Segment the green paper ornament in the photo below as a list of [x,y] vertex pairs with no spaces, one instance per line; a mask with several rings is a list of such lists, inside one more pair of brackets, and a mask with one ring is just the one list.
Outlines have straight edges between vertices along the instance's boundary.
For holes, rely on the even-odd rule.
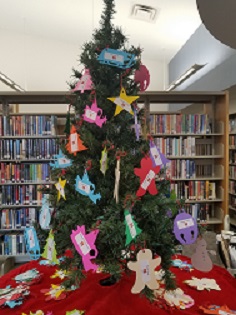
[[51,229],[45,245],[43,254],[41,256],[46,259],[50,261],[51,263],[58,264],[59,262],[57,258],[57,253],[54,239],[54,235]]
[[126,246],[130,244],[131,241],[135,239],[137,235],[141,234],[142,230],[138,227],[137,223],[134,221],[133,217],[128,209],[124,211],[125,218],[126,232],[125,230],[126,238]]

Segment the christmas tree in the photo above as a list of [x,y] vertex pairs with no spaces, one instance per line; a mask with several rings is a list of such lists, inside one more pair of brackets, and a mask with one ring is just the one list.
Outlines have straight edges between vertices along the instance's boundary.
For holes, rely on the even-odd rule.
[[[92,41],[84,44],[80,59],[84,72],[74,71],[75,80],[71,87],[71,106],[74,110],[75,116],[68,114],[66,128],[67,138],[66,145],[61,147],[61,155],[70,160],[66,168],[54,168],[53,175],[57,182],[51,191],[51,200],[55,205],[55,213],[52,224],[57,254],[66,256],[59,266],[70,271],[69,279],[65,283],[68,287],[72,284],[78,285],[85,276],[84,270],[95,271],[99,266],[117,282],[124,272],[128,272],[127,263],[136,260],[137,253],[142,249],[149,248],[154,256],[161,256],[161,266],[165,273],[164,277],[167,289],[175,288],[175,282],[169,270],[174,249],[175,241],[173,233],[173,218],[178,208],[175,196],[170,191],[170,182],[165,177],[165,170],[160,163],[155,164],[155,157],[151,156],[150,143],[157,149],[148,133],[148,128],[145,122],[145,111],[139,108],[138,99],[139,85],[134,80],[134,74],[141,65],[141,48],[127,47],[127,39],[119,28],[115,27],[111,22],[115,12],[115,0],[104,0],[104,10],[101,17],[100,28],[94,32]],[[143,135],[139,136],[137,120],[140,123]],[[155,176],[162,173],[164,179],[156,181]],[[145,294],[151,296],[151,291],[146,289]],[[65,255],[69,249],[70,255]]]

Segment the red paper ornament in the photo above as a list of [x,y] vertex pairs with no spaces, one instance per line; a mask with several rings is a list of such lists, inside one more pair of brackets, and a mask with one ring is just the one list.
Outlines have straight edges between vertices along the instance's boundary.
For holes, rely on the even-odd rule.
[[150,74],[148,70],[145,65],[140,65],[139,70],[136,70],[134,75],[134,79],[135,83],[139,84],[140,91],[145,91],[148,87],[150,83]]
[[141,168],[135,168],[134,171],[135,174],[140,177],[140,186],[137,192],[136,193],[137,196],[143,196],[146,192],[147,191],[152,195],[156,195],[158,192],[157,187],[156,189],[155,178],[156,174],[160,171],[160,166],[157,166],[153,167],[152,161],[150,157],[144,157],[141,161]]

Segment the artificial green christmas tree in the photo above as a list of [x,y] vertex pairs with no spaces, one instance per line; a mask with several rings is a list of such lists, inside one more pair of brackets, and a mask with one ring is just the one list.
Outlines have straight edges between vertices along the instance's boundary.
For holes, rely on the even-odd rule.
[[[144,165],[148,160],[150,164],[150,138],[136,135],[134,125],[134,112],[142,126],[144,135],[148,131],[143,123],[144,110],[140,110],[137,103],[139,87],[134,81],[133,77],[135,70],[140,68],[141,60],[141,49],[133,47],[127,48],[127,40],[120,29],[113,26],[111,22],[115,12],[114,5],[115,0],[104,0],[105,7],[101,19],[100,28],[93,33],[93,40],[84,45],[80,60],[88,75],[85,79],[79,71],[74,70],[75,81],[82,80],[81,85],[85,86],[85,80],[91,79],[92,83],[90,90],[73,91],[71,95],[71,107],[75,110],[75,115],[69,115],[71,133],[65,146],[61,148],[64,155],[72,161],[72,165],[68,167],[62,172],[61,168],[53,170],[53,175],[56,180],[67,180],[64,189],[65,199],[57,200],[58,193],[55,186],[51,192],[51,199],[55,205],[55,213],[52,225],[58,255],[64,255],[67,250],[72,250],[72,255],[67,256],[61,262],[60,268],[70,270],[70,277],[64,284],[68,286],[72,284],[78,285],[85,274],[83,270],[96,270],[97,266],[102,266],[104,272],[110,274],[117,282],[127,268],[127,262],[136,260],[136,254],[142,249],[146,248],[152,251],[153,256],[157,255],[161,257],[161,266],[165,272],[166,289],[175,288],[175,283],[169,270],[175,242],[172,217],[177,213],[178,206],[174,195],[170,193],[170,182],[166,180],[155,181],[152,176],[152,190],[148,190],[148,180],[143,184],[142,180]],[[148,166],[153,169],[150,174],[154,176],[162,171],[159,166]],[[76,241],[83,245],[81,252],[76,249]],[[91,260],[86,262],[81,258],[89,253]],[[127,231],[127,226],[131,221],[133,230]],[[77,235],[71,236],[72,232],[78,228]],[[105,56],[101,63],[101,54],[105,50]],[[113,50],[117,50],[118,56],[112,54]],[[90,238],[90,244],[86,238],[87,234]],[[146,289],[146,293],[151,295],[151,291]],[[76,86],[71,83],[71,89]],[[66,131],[69,130],[67,121]],[[79,150],[83,144],[83,150]]]

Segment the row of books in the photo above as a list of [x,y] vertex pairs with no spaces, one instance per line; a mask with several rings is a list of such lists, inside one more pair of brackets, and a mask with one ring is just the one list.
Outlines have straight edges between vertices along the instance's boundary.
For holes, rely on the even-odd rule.
[[181,199],[192,200],[212,200],[216,199],[216,187],[215,182],[211,182],[207,180],[205,181],[190,181],[192,180],[184,182],[172,183],[171,184],[171,189],[174,189],[177,196],[177,198]]
[[37,208],[22,208],[20,209],[2,209],[0,212],[0,229],[22,229],[26,227],[32,226],[35,222],[38,222],[39,216],[39,212],[35,209]]
[[187,133],[202,134],[207,134],[211,133],[211,124],[210,119],[208,114],[151,114],[150,117],[150,130],[151,134],[179,134],[184,133],[189,134]]
[[0,116],[0,136],[19,136],[46,135],[55,135],[56,133],[55,129],[56,123],[56,116],[54,115],[14,115],[12,116]]
[[22,234],[7,234],[3,235],[0,235],[0,255],[22,255],[26,254],[25,245],[24,235]]
[[236,194],[236,181],[232,180],[229,180],[229,192],[233,194]]
[[184,207],[185,211],[193,216],[194,219],[198,222],[207,222],[212,217],[214,217],[214,208],[212,204],[206,203],[201,204],[195,203],[197,204],[185,204]]
[[229,138],[229,145],[235,147],[236,145],[236,135],[230,135]]
[[161,151],[164,154],[168,156],[195,156],[195,148],[196,146],[195,141],[195,137],[185,137],[181,136],[177,138],[166,138],[160,137],[154,138],[154,141],[156,145]]
[[46,163],[42,164],[43,163],[12,163],[0,162],[0,183],[16,183],[33,181],[34,182],[48,181],[50,178],[50,165]]
[[48,159],[53,158],[53,156],[59,152],[59,144],[57,139],[0,139],[0,159],[38,159]]
[[194,179],[197,177],[212,177],[213,173],[213,165],[211,164],[207,164],[201,165],[203,164],[198,164],[193,160],[182,160],[176,159],[178,160],[172,160],[171,163],[170,167],[171,177],[177,179]]
[[229,196],[229,205],[235,208],[236,208],[236,196],[230,195]]
[[232,178],[236,179],[236,166],[234,166],[230,165],[229,168],[229,174],[230,178]]
[[236,151],[232,150],[230,150],[229,153],[229,159],[230,163],[232,163],[236,164]]
[[42,196],[42,192],[38,189],[42,189],[42,185],[22,185],[18,184],[20,185],[9,185],[1,186],[0,189],[0,201],[2,205],[39,205],[41,204]]

